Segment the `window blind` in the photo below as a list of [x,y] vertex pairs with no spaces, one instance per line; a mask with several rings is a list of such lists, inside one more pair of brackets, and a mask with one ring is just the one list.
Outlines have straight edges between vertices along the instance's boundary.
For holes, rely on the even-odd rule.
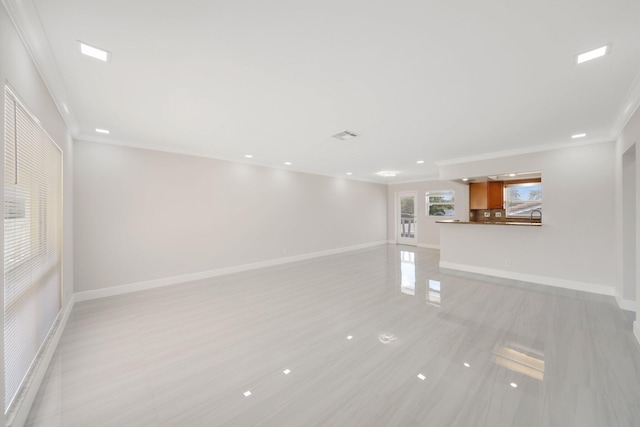
[[5,413],[18,394],[25,379],[61,308],[62,181],[62,153],[37,120],[19,100],[9,88],[5,86],[4,197],[4,353]]

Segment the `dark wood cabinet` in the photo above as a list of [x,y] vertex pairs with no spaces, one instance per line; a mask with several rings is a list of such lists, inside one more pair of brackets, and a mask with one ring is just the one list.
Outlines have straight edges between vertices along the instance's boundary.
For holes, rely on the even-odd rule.
[[499,209],[503,208],[503,181],[491,181],[487,182],[470,183],[469,187],[469,203],[470,209]]

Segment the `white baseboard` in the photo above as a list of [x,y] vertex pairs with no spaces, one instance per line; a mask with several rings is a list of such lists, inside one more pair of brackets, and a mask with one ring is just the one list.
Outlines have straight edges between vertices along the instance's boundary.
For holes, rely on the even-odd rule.
[[615,298],[618,305],[620,309],[628,311],[635,311],[636,309],[636,302],[631,300],[627,300],[620,297],[616,291],[615,296]]
[[433,249],[440,250],[440,245],[426,244],[418,244],[417,246],[421,248]]
[[388,239],[387,244],[395,245],[398,243],[394,240],[389,240]]
[[72,295],[67,305],[58,315],[50,332],[51,336],[46,339],[40,354],[37,355],[34,364],[34,371],[30,373],[19,400],[6,416],[6,426],[15,427],[22,427],[25,423],[51,361],[56,350],[61,337],[73,308],[75,301],[74,295]]
[[615,292],[613,287],[596,284],[542,276],[507,271],[450,262],[440,261],[439,267],[490,276],[491,276],[546,285],[573,290],[582,291],[611,296],[615,296]]
[[639,344],[640,344],[640,322],[639,320],[635,320],[637,321],[634,321],[633,328],[634,334]]
[[387,241],[374,242],[334,249],[293,256],[285,257],[262,262],[229,267],[206,271],[175,276],[127,284],[94,290],[78,292],[75,295],[75,301],[77,302],[118,295],[161,287],[235,273],[310,259],[325,256],[343,253],[387,244]]

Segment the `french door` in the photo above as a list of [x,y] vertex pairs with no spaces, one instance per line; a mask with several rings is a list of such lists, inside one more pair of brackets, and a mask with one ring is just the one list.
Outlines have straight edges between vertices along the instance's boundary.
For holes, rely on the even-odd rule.
[[417,194],[414,192],[402,192],[400,193],[396,193],[396,240],[398,244],[417,245]]

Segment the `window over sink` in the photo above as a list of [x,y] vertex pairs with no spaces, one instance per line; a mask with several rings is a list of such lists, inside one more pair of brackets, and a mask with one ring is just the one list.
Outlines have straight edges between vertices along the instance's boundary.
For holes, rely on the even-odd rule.
[[507,218],[528,218],[537,219],[542,217],[542,183],[539,179],[537,182],[513,182],[505,181],[504,186],[504,196],[505,214]]

